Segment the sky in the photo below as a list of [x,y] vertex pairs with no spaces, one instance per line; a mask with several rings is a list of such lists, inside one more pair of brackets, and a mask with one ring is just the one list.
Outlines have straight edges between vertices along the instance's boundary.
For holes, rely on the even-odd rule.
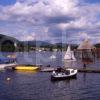
[[78,44],[86,38],[88,38],[93,43],[100,43],[100,0],[0,0],[0,34],[8,35],[9,36],[14,37],[21,41],[27,41],[36,40],[45,41],[53,43],[57,43],[58,42]]

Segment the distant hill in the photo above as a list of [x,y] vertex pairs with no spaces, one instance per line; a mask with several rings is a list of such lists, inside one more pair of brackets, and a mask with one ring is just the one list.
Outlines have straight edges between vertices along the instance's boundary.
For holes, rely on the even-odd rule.
[[55,43],[54,45],[58,47],[66,47],[68,45],[65,43]]
[[[49,50],[51,50],[55,48],[61,50],[66,50],[68,46],[68,44],[64,43],[58,43],[52,44],[48,42],[44,41],[34,41],[36,40],[32,41],[20,41],[15,38],[8,36],[0,34],[0,51],[10,52],[19,51],[27,51],[31,49],[33,47],[37,47],[41,48],[41,47],[45,48],[49,48]],[[70,44],[71,46],[72,51],[73,49],[77,49],[78,45],[76,44]],[[100,48],[100,44],[98,43],[99,44],[95,44],[96,49],[97,48]],[[16,43],[16,48],[14,44]]]
[[[20,51],[27,51],[31,49],[31,47],[40,47],[41,49],[41,47],[45,48],[49,48],[51,50],[55,48],[58,49],[62,50],[66,50],[68,45],[69,44],[63,43],[58,43],[52,44],[48,42],[44,41],[34,41],[36,40],[32,41],[20,41],[15,38],[8,36],[0,34],[0,51],[10,52],[17,51],[15,50]],[[73,49],[74,49],[78,46],[74,44],[70,47]],[[17,45],[17,47],[14,46],[14,43],[18,44]]]
[[15,41],[13,42],[18,41],[17,39],[9,36],[0,34],[0,43],[2,39],[2,41],[8,40]]
[[95,45],[96,48],[100,48],[100,43],[96,44]]
[[[59,48],[63,50],[66,50],[69,44],[65,43],[55,43],[55,45],[54,43],[55,47]],[[78,45],[76,44],[70,44],[71,46],[72,51],[73,49],[77,49]]]
[[38,47],[42,47],[51,46],[53,44],[43,41],[20,41],[20,43],[23,43],[25,45]]
[[12,37],[0,34],[0,51],[11,52],[15,51],[16,47],[15,49],[14,43],[18,43],[19,41],[16,39]]

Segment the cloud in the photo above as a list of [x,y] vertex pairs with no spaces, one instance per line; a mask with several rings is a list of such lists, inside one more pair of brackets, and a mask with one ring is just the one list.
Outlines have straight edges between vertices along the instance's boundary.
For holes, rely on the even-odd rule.
[[[2,25],[0,25],[0,32],[3,34],[7,34],[11,36],[13,36],[21,40],[31,40],[36,38],[38,40],[55,41],[59,42],[60,41],[64,42],[67,41],[67,42],[72,41],[70,42],[80,41],[81,37],[78,36],[80,32],[81,33],[87,33],[93,40],[94,42],[94,38],[91,37],[95,36],[95,38],[98,38],[97,36],[100,36],[100,4],[98,3],[88,3],[84,1],[86,0],[79,1],[81,0],[16,0],[16,3],[12,5],[4,6],[0,6],[0,22],[2,22]],[[97,39],[97,41],[100,42],[99,39]],[[20,34],[20,39],[19,37]],[[28,38],[23,38],[26,37]]]
[[34,33],[30,33],[26,34],[22,34],[24,35],[19,38],[22,38],[23,41],[31,41],[36,40],[36,34]]
[[85,39],[89,39],[91,37],[86,33],[79,33],[80,37],[80,38]]

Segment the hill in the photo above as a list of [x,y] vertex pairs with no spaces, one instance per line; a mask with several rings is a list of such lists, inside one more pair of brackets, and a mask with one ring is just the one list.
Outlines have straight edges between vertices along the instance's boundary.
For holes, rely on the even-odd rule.
[[20,42],[18,40],[12,37],[0,34],[0,51],[5,52],[14,52],[16,48],[15,48],[14,44]]
[[[47,49],[52,51],[54,49],[62,50],[66,50],[68,46],[68,44],[64,43],[58,43],[52,44],[48,42],[44,41],[35,41],[37,40],[31,41],[20,41],[15,38],[8,36],[0,34],[0,51],[7,52],[25,51],[34,50],[32,49],[33,47],[35,51],[36,48],[46,48],[44,49],[48,48]],[[76,44],[71,44],[70,43],[71,47],[72,50],[77,48],[79,46]],[[96,49],[97,48],[100,48],[100,44],[98,43],[99,44],[95,44]]]
[[96,48],[100,48],[100,43],[96,44],[95,45]]

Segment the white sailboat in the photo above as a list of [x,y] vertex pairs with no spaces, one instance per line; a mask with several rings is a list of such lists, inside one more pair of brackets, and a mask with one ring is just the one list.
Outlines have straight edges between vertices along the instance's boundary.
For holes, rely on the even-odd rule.
[[70,45],[69,45],[65,54],[64,59],[64,60],[69,61],[76,61],[76,59],[74,55],[74,53],[75,52],[71,51]]
[[71,51],[72,55],[72,58],[75,62],[76,60],[76,59],[73,51]]

